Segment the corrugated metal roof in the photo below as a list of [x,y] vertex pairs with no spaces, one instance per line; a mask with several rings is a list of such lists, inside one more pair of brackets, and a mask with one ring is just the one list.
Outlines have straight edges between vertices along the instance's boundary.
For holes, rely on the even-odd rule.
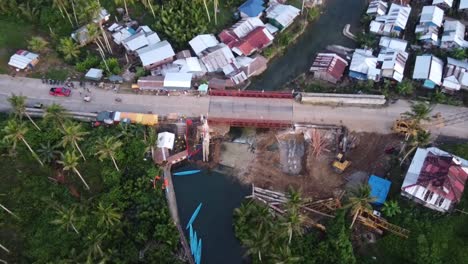
[[352,71],[365,74],[369,74],[369,71],[372,70],[372,75],[374,76],[376,72],[377,59],[376,57],[372,55],[372,50],[356,49],[353,55],[350,66],[350,71]]
[[150,44],[149,43],[146,37],[146,36],[145,32],[140,32],[128,38],[123,40],[122,43],[128,52],[129,51],[136,51],[136,50],[146,46]]
[[34,62],[34,61],[38,59],[39,55],[25,50],[18,50],[15,54],[11,56],[8,65],[12,66],[19,69],[24,69]]
[[452,42],[456,43],[459,47],[463,47],[468,48],[468,42],[464,40],[466,26],[459,21],[455,20],[449,20],[447,19],[444,23],[444,31],[441,40],[441,47],[448,45]]
[[102,78],[103,74],[103,70],[101,69],[92,68],[86,73],[85,78],[96,80],[100,80]]
[[203,52],[203,56],[200,58],[205,65],[209,73],[210,72],[221,71],[223,67],[231,63],[235,60],[234,56],[229,47],[222,43],[214,47],[208,49]]
[[175,89],[179,88],[186,89],[190,89],[191,87],[192,74],[190,73],[167,73],[164,79],[164,87],[170,89],[174,88]]
[[266,11],[267,15],[265,16],[270,19],[274,19],[276,21],[284,27],[285,27],[289,26],[300,13],[300,10],[293,6],[289,5],[278,4],[274,4],[269,7]]
[[258,27],[251,32],[240,41],[235,44],[232,49],[239,55],[247,55],[245,56],[251,55],[255,51],[260,50],[267,46],[271,44],[274,38],[268,30],[264,27]]
[[438,85],[442,84],[441,83],[443,67],[443,62],[438,58],[434,56],[430,55],[420,55],[422,56],[417,56],[414,70],[413,75],[413,79],[418,79],[429,80]]
[[172,57],[176,55],[175,54],[170,43],[165,40],[164,40],[153,45],[142,48],[138,50],[137,51],[138,54],[142,62],[143,66],[148,66],[157,62],[159,62]]
[[422,10],[422,11],[419,23],[432,23],[438,26],[442,26],[444,15],[444,11],[440,8],[436,6],[424,6]]
[[407,47],[407,41],[400,39],[396,38],[392,38],[384,36],[382,37],[381,38],[379,44],[380,47],[386,49],[390,49],[400,51],[405,51]]
[[242,38],[249,34],[251,32],[256,28],[259,27],[263,27],[265,26],[263,22],[257,17],[248,17],[250,18],[245,18],[241,20],[232,26],[230,29],[238,38]]
[[432,5],[444,4],[450,7],[452,7],[453,3],[453,0],[433,0]]
[[189,41],[189,45],[190,45],[192,49],[197,55],[208,48],[216,46],[219,42],[213,34],[202,34],[204,35],[199,35],[195,37],[191,40]]
[[241,12],[250,17],[256,17],[260,15],[265,9],[264,5],[263,7],[264,2],[261,0],[248,0],[244,3],[238,8],[240,12]]

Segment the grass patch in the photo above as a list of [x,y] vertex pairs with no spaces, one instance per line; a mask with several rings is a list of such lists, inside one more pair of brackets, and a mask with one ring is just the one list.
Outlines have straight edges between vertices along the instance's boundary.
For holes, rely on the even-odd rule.
[[0,32],[0,73],[7,73],[9,70],[8,66],[8,62],[10,57],[16,50],[21,49],[27,49],[27,39],[31,36],[33,31],[33,27],[29,24],[25,24],[18,21],[9,21],[4,19],[0,19],[0,25],[1,23]]

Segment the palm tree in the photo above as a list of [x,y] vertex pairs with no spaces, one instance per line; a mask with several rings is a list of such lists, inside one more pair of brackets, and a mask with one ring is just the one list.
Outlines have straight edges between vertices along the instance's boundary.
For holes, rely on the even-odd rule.
[[402,212],[399,206],[397,201],[386,201],[383,206],[382,211],[385,215],[385,216],[390,217],[394,216]]
[[145,133],[144,136],[144,141],[146,144],[145,153],[149,151],[151,152],[151,156],[153,157],[154,153],[154,149],[156,145],[157,142],[157,138],[156,131],[154,127],[148,127],[148,133]]
[[78,220],[75,216],[75,213],[76,207],[66,208],[62,206],[55,208],[57,214],[57,218],[50,222],[53,224],[58,225],[63,229],[67,230],[67,231],[71,228],[78,234],[80,233],[79,232],[75,225]]
[[398,94],[403,95],[409,95],[413,93],[414,89],[413,85],[411,81],[407,79],[405,79],[396,86],[396,91],[397,89]]
[[98,156],[100,161],[103,161],[104,159],[111,158],[115,167],[118,172],[120,170],[119,169],[115,160],[115,155],[118,149],[122,146],[122,142],[117,139],[117,138],[110,136],[106,136],[106,137],[98,139],[97,143],[96,144],[98,151],[94,154]]
[[64,148],[68,146],[72,146],[74,149],[78,150],[82,158],[86,161],[86,159],[78,144],[78,142],[84,140],[84,136],[90,133],[83,131],[82,126],[81,124],[72,122],[73,121],[69,121],[69,122],[64,123],[62,132],[64,136],[63,137],[61,143]]
[[4,142],[13,144],[12,145],[13,152],[16,148],[18,142],[21,141],[24,143],[32,154],[35,159],[43,166],[43,162],[39,159],[37,155],[28,143],[24,137],[28,130],[24,123],[18,123],[17,121],[13,120],[9,120],[7,124],[3,129],[3,131],[5,134],[4,139],[3,137]]
[[64,56],[65,60],[70,61],[79,57],[80,52],[79,48],[72,38],[66,37],[67,38],[62,38],[60,39],[60,43],[58,47],[58,49]]
[[409,144],[411,147],[404,156],[401,161],[400,165],[402,165],[404,161],[408,158],[411,153],[417,149],[417,148],[426,146],[430,144],[430,139],[431,135],[429,131],[420,130],[416,135],[409,138]]
[[19,219],[19,217],[3,205],[1,204],[0,203],[0,208],[1,208],[14,217],[18,219]]
[[74,152],[67,151],[64,156],[63,154],[62,156],[62,160],[58,161],[58,163],[63,165],[63,171],[68,171],[70,170],[76,173],[84,184],[87,190],[91,189],[90,188],[77,168],[78,163],[78,159],[79,159]]
[[102,249],[102,242],[105,236],[105,234],[98,234],[94,232],[92,233],[86,237],[86,242],[85,242],[88,248],[87,258],[86,263],[95,263],[94,260],[99,257],[104,257],[104,253]]
[[45,121],[49,121],[56,122],[63,128],[63,124],[66,119],[66,110],[62,105],[55,103],[52,104],[46,107],[43,118]]
[[56,160],[61,154],[61,152],[57,150],[57,146],[56,145],[52,145],[50,141],[47,141],[47,143],[42,143],[41,142],[40,147],[37,151],[39,154],[39,156],[44,163],[49,163],[49,164]]
[[110,205],[108,206],[104,206],[100,201],[97,207],[97,211],[94,212],[98,219],[98,226],[104,226],[108,228],[120,222],[121,214],[114,208]]
[[28,49],[32,50],[33,51],[41,53],[45,51],[46,50],[49,43],[43,38],[39,36],[33,36],[28,42]]
[[69,13],[67,9],[67,4],[68,2],[64,0],[53,0],[52,2],[52,6],[53,8],[57,8],[60,12],[63,18],[67,17],[68,20],[71,25],[72,26],[73,26],[73,22],[72,21]]
[[356,189],[352,192],[347,205],[344,207],[347,207],[351,209],[351,215],[353,215],[353,220],[350,227],[351,229],[360,212],[364,210],[368,210],[372,209],[371,203],[372,203],[376,201],[376,197],[371,196],[371,189],[369,185],[365,184],[366,185],[361,185]]
[[104,49],[103,50],[104,45],[101,40],[98,33],[98,26],[97,28],[96,24],[88,24],[87,27],[88,35],[90,40],[94,41],[98,48],[98,51],[105,66],[108,71],[110,71],[107,63],[105,54]]
[[303,231],[302,226],[305,220],[304,216],[302,216],[299,212],[299,211],[292,210],[288,211],[285,217],[285,221],[282,226],[285,226],[288,237],[288,244],[290,244],[291,243],[293,234],[297,234],[299,235],[303,233]]
[[262,261],[262,252],[263,252],[267,249],[271,242],[266,232],[262,227],[252,230],[252,234],[250,238],[245,239],[241,242],[247,247],[247,251],[246,254],[253,256],[257,255],[259,261]]
[[8,101],[13,109],[13,112],[15,117],[20,119],[21,120],[25,115],[39,131],[41,131],[40,127],[37,125],[26,111],[26,96],[18,95],[18,96],[13,93],[12,94],[8,99]]
[[286,245],[287,246],[282,246],[278,247],[276,251],[272,254],[273,258],[274,264],[287,264],[296,263],[301,261],[301,259],[302,258],[293,256],[291,251],[290,247]]
[[411,110],[412,111],[403,113],[403,115],[411,119],[416,121],[418,123],[423,120],[429,121],[430,119],[430,114],[432,110],[433,107],[429,104],[425,102],[419,102],[411,105]]

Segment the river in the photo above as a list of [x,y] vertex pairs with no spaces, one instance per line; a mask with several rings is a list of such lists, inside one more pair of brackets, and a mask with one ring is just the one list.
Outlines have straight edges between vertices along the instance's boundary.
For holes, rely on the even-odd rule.
[[[236,181],[232,177],[211,171],[203,171],[197,175],[185,176],[174,176],[174,186],[177,198],[180,219],[183,229],[199,203],[203,203],[202,209],[193,225],[198,235],[203,240],[202,263],[207,264],[241,264],[244,252],[234,234],[232,225],[233,221],[232,215],[234,208],[238,207],[250,190],[250,186],[243,186]],[[308,70],[316,53],[323,50],[327,45],[336,44],[350,47],[354,47],[354,43],[342,35],[342,31],[345,24],[351,24],[351,31],[356,33],[361,15],[365,8],[366,0],[325,0],[326,5],[319,19],[311,24],[303,35],[280,57],[276,58],[269,63],[268,68],[262,75],[254,80],[249,88],[253,90],[279,90],[285,84],[300,74]],[[194,169],[189,165],[173,169],[174,171]]]
[[353,48],[356,44],[341,33],[346,24],[351,24],[351,32],[357,33],[361,17],[367,5],[367,1],[363,0],[324,0],[326,5],[317,21],[312,22],[304,33],[293,46],[287,48],[283,55],[275,58],[269,63],[266,71],[261,75],[253,79],[251,85],[246,89],[251,90],[280,90],[287,83],[302,73],[306,72],[310,67],[316,54],[325,49],[327,45],[335,44]]

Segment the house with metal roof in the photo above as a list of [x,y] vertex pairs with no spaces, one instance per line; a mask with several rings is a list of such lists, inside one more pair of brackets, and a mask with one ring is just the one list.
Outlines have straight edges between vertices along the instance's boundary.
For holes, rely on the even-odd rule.
[[436,6],[424,6],[420,18],[419,23],[416,27],[415,32],[417,35],[419,40],[423,41],[427,46],[427,44],[434,45],[438,45],[438,40],[439,30],[442,25],[444,17],[444,10]]
[[430,148],[418,148],[412,160],[404,179],[401,189],[401,195],[423,205],[428,208],[441,212],[450,212],[456,204],[461,200],[466,182],[468,178],[468,161],[437,148],[432,147]]
[[407,41],[401,39],[388,37],[386,36],[382,36],[380,39],[379,43],[379,47],[383,50],[389,49],[399,51],[405,51],[407,47],[408,43]]
[[388,3],[382,0],[371,0],[369,4],[367,11],[366,9],[366,14],[372,16],[381,16],[386,14],[387,12],[388,7]]
[[270,23],[281,31],[290,26],[294,21],[296,17],[300,15],[300,10],[294,6],[275,3],[269,6],[266,10],[266,17]]
[[433,0],[432,3],[432,5],[437,6],[441,8],[446,9],[446,10],[451,8],[453,5],[453,0]]
[[468,48],[468,41],[464,40],[466,28],[464,24],[459,21],[455,20],[446,20],[444,24],[444,31],[442,35],[440,46],[442,49],[446,49],[451,50],[449,49],[464,48]]
[[102,69],[92,68],[91,69],[90,68],[86,74],[85,73],[85,78],[90,80],[97,81],[101,80],[103,76],[103,71]]
[[189,44],[197,56],[203,51],[207,49],[208,48],[216,46],[219,42],[213,34],[200,34],[202,35],[198,35],[191,40],[190,39]]
[[165,89],[170,90],[187,90],[191,88],[192,74],[190,73],[167,73],[164,78],[164,80],[163,84]]
[[370,32],[380,35],[390,36],[391,35],[400,35],[406,27],[410,14],[411,10],[411,6],[404,6],[393,3],[390,7],[389,11],[386,15],[378,16],[373,20],[371,21],[370,26]]
[[423,80],[423,86],[430,89],[434,89],[436,86],[440,86],[442,84],[441,79],[442,81],[443,64],[442,60],[430,54],[425,55],[417,56],[414,69],[413,75],[413,79],[418,80]]
[[11,56],[8,65],[13,67],[17,69],[18,70],[33,69],[35,65],[39,62],[39,55],[25,50],[18,50],[16,53]]
[[156,90],[163,89],[164,85],[164,76],[146,76],[138,78],[137,84],[140,90]]
[[236,57],[236,61],[240,68],[246,75],[247,77],[251,77],[259,75],[264,72],[267,68],[267,59],[259,54],[258,54],[251,57],[243,56]]
[[235,60],[233,53],[227,45],[223,43],[217,45],[209,48],[202,52],[200,56],[201,61],[203,62],[208,72],[218,72],[222,71],[223,67],[224,67],[234,62]]
[[251,18],[244,18],[239,21],[230,28],[222,31],[218,36],[222,43],[226,44],[231,48],[241,39],[247,36],[251,32],[255,29],[259,27],[265,27],[264,23],[257,17]]
[[258,17],[262,15],[265,9],[263,0],[248,0],[242,4],[238,9],[241,17]]
[[143,65],[146,69],[150,69],[166,63],[172,62],[175,55],[174,51],[170,43],[165,40],[155,44],[139,49],[136,51]]
[[349,76],[356,79],[361,80],[372,80],[376,81],[380,79],[381,70],[377,68],[377,57],[372,55],[372,50],[356,49],[353,54],[350,66],[349,72]]
[[371,195],[369,195],[375,199],[374,203],[372,204],[379,205],[383,205],[385,202],[391,186],[391,182],[375,175],[371,175],[368,180],[368,184],[371,190]]
[[133,28],[129,27],[123,27],[119,29],[112,34],[112,37],[115,43],[119,45],[126,39],[130,37],[135,34],[136,34],[136,32]]
[[377,67],[381,69],[381,76],[387,78],[400,82],[403,80],[406,62],[409,56],[407,52],[388,49],[382,50],[379,54],[377,59],[378,63]]
[[318,53],[312,65],[309,70],[313,74],[313,78],[326,81],[335,84],[340,81],[343,76],[345,69],[349,65],[347,61],[335,53]]
[[240,56],[245,55],[243,56],[248,56],[257,51],[259,51],[272,44],[274,38],[272,34],[264,27],[257,27],[243,38],[237,41],[232,47],[233,52]]
[[444,77],[443,81],[442,86],[445,92],[449,92],[449,93],[463,89],[468,89],[468,61],[463,61],[457,60],[449,57],[447,59],[447,63],[445,67],[444,73]]

